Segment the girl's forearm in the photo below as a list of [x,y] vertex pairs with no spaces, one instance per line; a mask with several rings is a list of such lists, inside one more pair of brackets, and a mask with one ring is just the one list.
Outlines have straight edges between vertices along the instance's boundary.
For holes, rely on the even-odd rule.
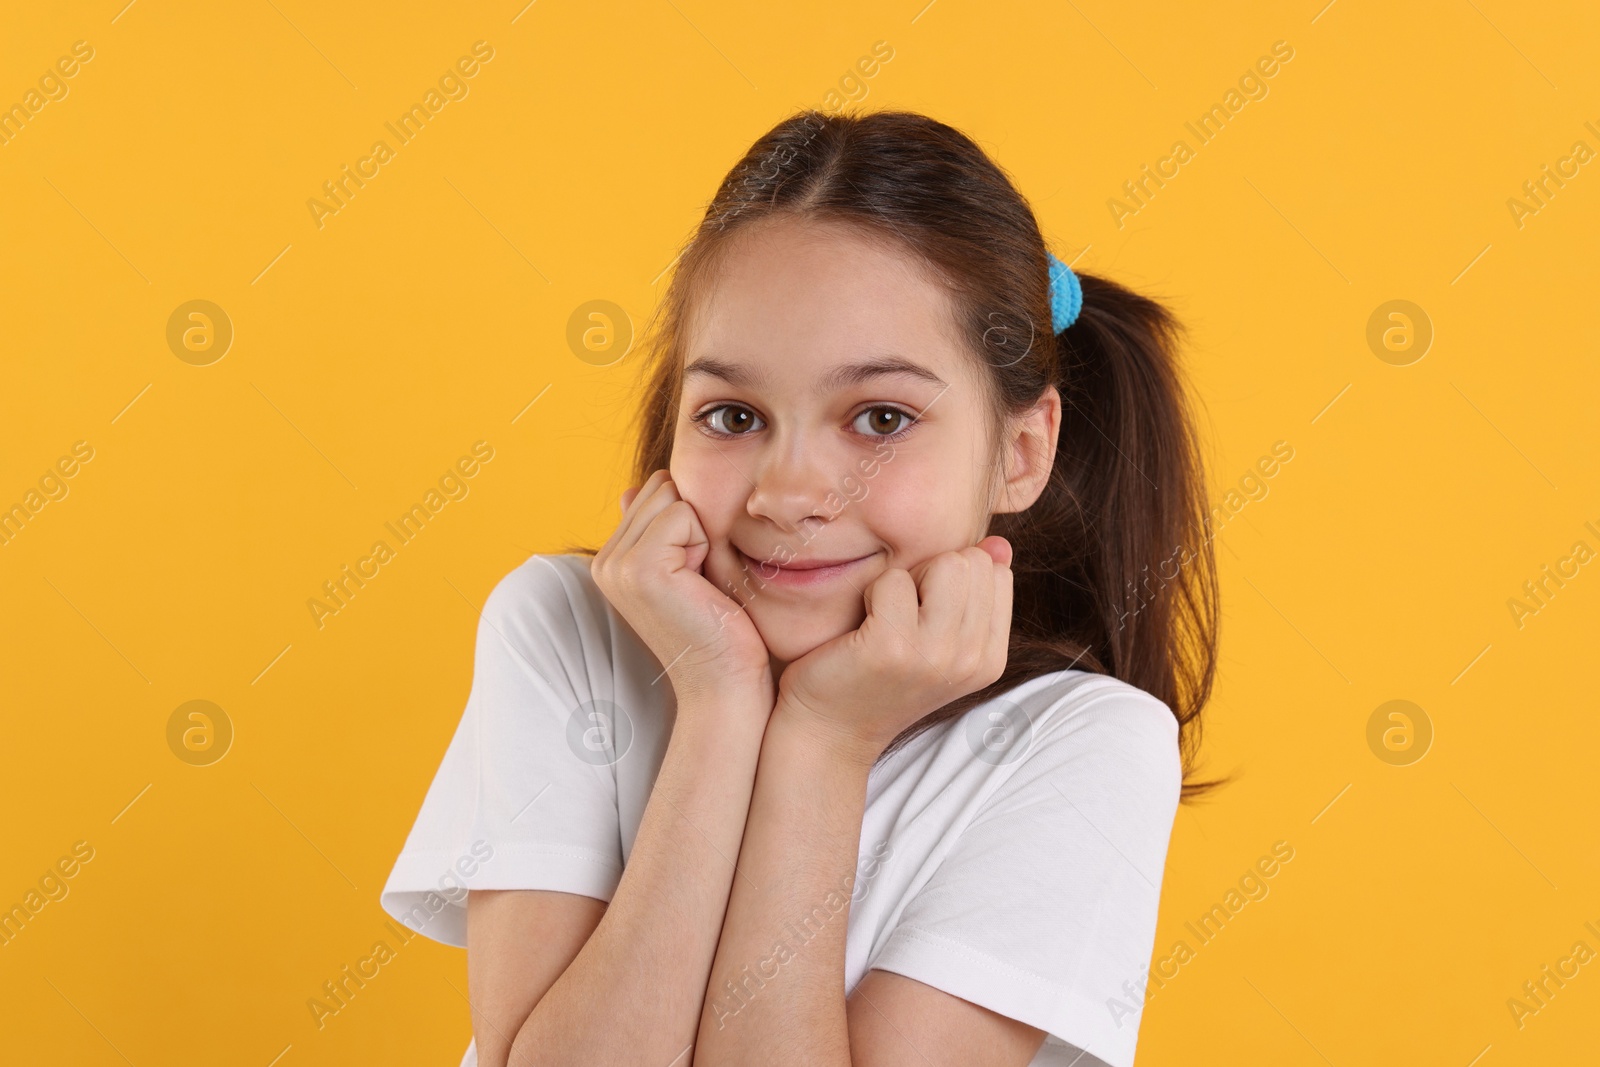
[[515,1037],[509,1060],[511,1067],[637,1063],[676,1067],[689,1065],[704,993],[727,903],[748,810],[765,719],[756,706],[759,696],[725,696],[680,702],[672,735],[620,882],[603,917],[578,955],[540,1000]]
[[694,1061],[696,1067],[760,1064],[848,1067],[851,1062],[843,983],[846,936],[870,763],[809,732],[785,715],[780,700],[763,739],[739,864],[742,875],[733,886],[701,1017]]

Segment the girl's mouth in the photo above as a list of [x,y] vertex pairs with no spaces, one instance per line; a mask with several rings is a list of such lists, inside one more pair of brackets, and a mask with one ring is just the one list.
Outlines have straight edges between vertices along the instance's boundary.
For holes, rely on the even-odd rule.
[[807,587],[821,585],[846,576],[856,566],[872,558],[874,553],[851,559],[790,559],[780,565],[776,560],[760,560],[746,554],[741,550],[736,549],[747,571],[762,582],[787,587]]

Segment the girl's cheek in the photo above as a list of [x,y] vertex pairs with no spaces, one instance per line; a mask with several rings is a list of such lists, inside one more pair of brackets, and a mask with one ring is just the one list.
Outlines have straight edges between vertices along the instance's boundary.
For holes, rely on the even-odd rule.
[[858,504],[865,500],[871,491],[870,478],[873,472],[866,471],[847,470],[840,479],[836,492],[847,505]]
[[715,462],[707,462],[705,458],[697,455],[692,447],[676,450],[669,471],[679,496],[693,507],[702,524],[713,539],[727,532],[731,524],[732,509],[737,502],[730,502],[730,491],[736,488],[725,477],[719,478]]
[[906,553],[932,555],[963,539],[969,515],[958,481],[950,477],[950,470],[931,465],[926,470],[912,462],[901,462],[898,468],[891,464],[884,467],[872,478],[863,482],[865,494],[859,504],[849,504],[847,510],[855,509],[879,538]]
[[696,455],[698,442],[680,438],[674,441],[672,455],[668,468],[671,478],[681,497],[693,503],[692,497],[698,495],[704,476],[704,462]]

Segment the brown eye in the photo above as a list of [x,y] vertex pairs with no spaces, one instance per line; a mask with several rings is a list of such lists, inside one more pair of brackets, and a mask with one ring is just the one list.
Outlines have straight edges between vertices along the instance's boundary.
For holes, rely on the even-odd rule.
[[907,428],[913,421],[912,417],[897,408],[887,407],[874,407],[863,411],[855,420],[856,431],[866,435],[879,436],[889,436],[900,432]]
[[705,413],[704,422],[716,433],[724,435],[743,435],[761,426],[760,418],[750,409],[735,405],[723,405]]

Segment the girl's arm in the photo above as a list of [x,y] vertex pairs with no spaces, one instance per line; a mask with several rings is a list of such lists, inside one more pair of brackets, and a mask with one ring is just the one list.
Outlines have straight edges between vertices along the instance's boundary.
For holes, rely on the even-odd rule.
[[862,1067],[893,1064],[917,1067],[1022,1067],[1043,1043],[1044,1032],[900,975],[870,970],[847,1003],[844,993],[845,937],[856,867],[869,762],[808,731],[779,701],[764,739],[744,844],[701,1020],[694,1064],[698,1067],[727,1064],[802,1065],[806,1067]]
[[469,891],[467,902],[466,932],[468,996],[477,1060],[481,1067],[506,1067],[513,1039],[538,1002],[578,954],[604,914],[606,902],[584,895],[552,890],[507,889]]
[[846,931],[856,868],[869,762],[839,757],[801,730],[779,701],[764,737],[739,867],[751,881],[734,884],[703,1010],[695,1065],[768,1064],[849,1065],[851,1061],[843,984]]
[[483,984],[469,991],[483,1026],[475,1035],[482,1067],[585,1065],[601,1063],[640,1063],[676,1067],[689,1064],[705,988],[724,915],[749,804],[764,721],[748,704],[765,698],[759,691],[683,702],[629,860],[612,899],[594,930],[547,990],[537,988],[554,967],[542,956],[563,951],[562,941],[530,938],[527,923],[508,908],[469,934],[469,961],[474,937],[491,952]]
[[[510,1042],[509,1063],[554,1067],[622,1063],[675,1067],[689,1062],[709,972],[726,909],[748,810],[762,737],[775,697],[769,653],[750,619],[700,573],[710,544],[693,508],[679,496],[667,470],[622,494],[623,520],[590,564],[594,583],[659,661],[678,701],[672,733],[619,884],[593,932],[547,991],[533,995],[531,972],[549,974],[552,949],[524,942],[495,951],[542,954],[522,970],[501,970],[507,983],[524,982],[519,1003],[533,1006]],[[480,990],[485,1006],[518,1004],[516,989]]]

